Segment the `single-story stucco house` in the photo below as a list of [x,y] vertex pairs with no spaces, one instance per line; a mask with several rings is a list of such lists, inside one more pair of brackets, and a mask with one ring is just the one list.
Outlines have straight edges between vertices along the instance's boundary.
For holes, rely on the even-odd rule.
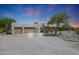
[[[24,24],[12,23],[12,34],[16,34],[29,33],[40,33],[41,31],[41,30],[43,23],[37,24]],[[55,29],[56,25],[54,24],[55,25],[50,25],[44,24],[45,28],[45,31],[49,32],[53,32]]]

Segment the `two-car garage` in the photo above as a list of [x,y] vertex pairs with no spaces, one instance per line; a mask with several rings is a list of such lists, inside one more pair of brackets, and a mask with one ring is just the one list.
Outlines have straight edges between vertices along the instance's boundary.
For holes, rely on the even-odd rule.
[[36,32],[36,28],[37,26],[33,24],[24,24],[12,23],[12,34],[16,34],[29,33],[35,33]]
[[26,33],[34,33],[35,31],[35,27],[24,27],[24,29],[21,27],[14,27],[14,32],[15,34]]

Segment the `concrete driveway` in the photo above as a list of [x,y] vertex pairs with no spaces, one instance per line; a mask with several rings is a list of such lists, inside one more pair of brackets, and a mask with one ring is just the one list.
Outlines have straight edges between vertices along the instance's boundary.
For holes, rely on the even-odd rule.
[[42,34],[38,33],[33,34],[35,33],[29,33],[27,34],[21,34],[7,35],[0,35],[0,54],[3,55],[1,54],[6,55],[4,54],[9,55],[75,55],[79,54],[79,51],[71,46],[75,45],[74,44],[73,42],[68,42],[63,40],[58,37],[50,36],[42,36]]

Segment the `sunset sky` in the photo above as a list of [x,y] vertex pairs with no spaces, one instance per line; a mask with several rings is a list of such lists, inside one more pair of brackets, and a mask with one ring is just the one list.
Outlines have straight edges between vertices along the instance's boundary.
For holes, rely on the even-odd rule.
[[62,11],[68,12],[68,14],[70,17],[70,24],[74,26],[75,27],[79,27],[79,5],[75,4],[77,5],[74,4],[70,5],[66,4],[68,5],[62,4],[59,5],[59,4],[54,5],[56,4],[6,4],[8,5],[4,4],[0,4],[0,18],[7,17],[13,18],[14,19],[19,23],[25,24],[29,23],[40,22],[46,22],[51,19],[49,18],[55,14],[55,13],[60,12],[64,12]]

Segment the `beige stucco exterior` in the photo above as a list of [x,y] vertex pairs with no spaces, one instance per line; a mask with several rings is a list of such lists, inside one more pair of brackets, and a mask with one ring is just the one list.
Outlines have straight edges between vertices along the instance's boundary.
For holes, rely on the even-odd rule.
[[[22,24],[13,23],[12,26],[12,34],[17,34],[21,33],[19,34],[23,33],[21,34],[26,33],[40,33],[41,31],[41,29],[39,28],[41,28],[43,24],[26,24],[22,25]],[[45,27],[44,31],[47,32],[53,32],[55,29],[56,25],[55,24],[53,25],[49,25],[45,24],[44,27]]]

